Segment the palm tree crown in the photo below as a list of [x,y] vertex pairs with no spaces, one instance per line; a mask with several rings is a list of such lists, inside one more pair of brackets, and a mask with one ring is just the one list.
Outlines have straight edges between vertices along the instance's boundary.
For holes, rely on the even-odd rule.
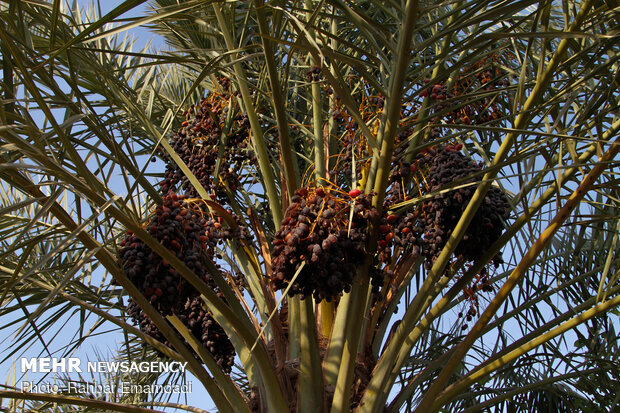
[[[5,333],[15,338],[3,351],[4,364],[32,346],[51,356],[68,358],[110,329],[123,341],[113,360],[181,361],[220,412],[236,412],[563,411],[612,411],[620,405],[616,307],[620,304],[618,280],[618,91],[617,9],[613,2],[388,1],[151,1],[139,17],[122,17],[146,1],[125,0],[103,15],[96,8],[33,0],[0,3],[0,41],[3,69],[0,136],[1,244],[0,309]],[[106,391],[88,396],[78,391],[34,392],[16,386],[17,372],[0,393],[10,409],[137,411],[160,409],[202,410],[211,406],[186,406],[162,393]],[[132,371],[106,380],[146,385],[185,379],[180,374]],[[136,50],[123,34],[142,25],[163,39],[159,49]],[[77,333],[63,342],[68,325],[77,325]],[[75,377],[55,377],[66,386]]]

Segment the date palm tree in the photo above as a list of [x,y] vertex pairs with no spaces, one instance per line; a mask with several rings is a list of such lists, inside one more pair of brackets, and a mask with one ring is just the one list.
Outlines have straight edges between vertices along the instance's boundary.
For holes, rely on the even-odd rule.
[[[110,12],[60,1],[11,0],[0,3],[2,78],[0,183],[0,314],[3,321],[3,366],[33,348],[43,356],[70,357],[109,333],[123,342],[114,354],[97,357],[121,361],[168,360],[186,362],[193,379],[168,373],[136,372],[94,379],[146,384],[192,380],[194,393],[204,387],[206,405],[188,406],[163,394],[112,391],[93,394],[31,392],[16,386],[20,372],[13,370],[0,392],[4,410],[55,410],[148,411],[177,408],[192,411],[248,412],[611,411],[620,407],[618,349],[618,150],[618,7],[615,1],[268,1],[153,0],[120,0]],[[163,44],[138,50],[125,34],[139,26],[150,29]],[[141,5],[137,18],[123,15]],[[54,377],[64,385],[76,377]]]

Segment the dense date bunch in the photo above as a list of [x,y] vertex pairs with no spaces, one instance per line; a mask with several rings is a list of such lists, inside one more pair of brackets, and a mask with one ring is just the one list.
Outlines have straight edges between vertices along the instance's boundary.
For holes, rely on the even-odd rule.
[[[230,94],[212,92],[196,106],[192,106],[186,113],[187,120],[183,122],[181,129],[173,135],[170,144],[206,190],[214,193],[220,203],[227,203],[225,187],[234,192],[241,184],[241,171],[246,166],[255,163],[255,156],[250,147],[249,140],[250,128],[248,118],[240,113],[228,113],[236,107],[230,104]],[[165,178],[160,184],[162,194],[181,189],[189,196],[195,197],[199,194],[173,160],[167,159]],[[229,83],[221,82],[222,87],[228,88]],[[216,164],[221,153],[220,165]]]
[[[146,224],[146,230],[182,261],[201,279],[221,297],[220,291],[207,270],[206,261],[216,259],[216,245],[234,237],[248,237],[243,227],[239,226],[234,230],[222,225],[221,218],[210,215],[204,202],[200,200],[189,199],[182,195],[171,193],[164,197],[162,204],[156,207],[154,215]],[[185,314],[185,306],[187,302],[194,302],[199,295],[197,290],[190,284],[167,262],[130,231],[128,231],[125,238],[120,244],[119,263],[132,282],[162,315],[176,314],[188,320],[189,326],[193,329],[191,320],[196,318],[192,312]],[[131,300],[129,311],[144,332],[157,338],[161,336],[152,323]],[[197,337],[212,336],[206,325]],[[208,326],[217,331],[222,328],[210,322]],[[216,358],[225,356],[213,353]],[[199,320],[206,319],[203,313]],[[226,337],[218,332],[218,337]]]
[[[283,219],[281,229],[277,231],[273,242],[272,261],[273,274],[270,279],[271,286],[276,289],[284,289],[291,283],[289,295],[300,294],[302,298],[313,296],[317,299],[335,300],[342,292],[349,292],[358,266],[363,262],[366,255],[365,247],[367,239],[368,222],[378,217],[378,211],[371,206],[371,197],[355,190],[348,193],[332,188],[303,188],[295,193]],[[374,292],[378,291],[383,282],[384,273],[373,266],[371,276]],[[390,246],[386,241],[387,233],[383,233],[384,250],[389,250]],[[305,264],[296,279],[291,281],[303,262]]]
[[[420,226],[424,233],[423,250],[428,268],[436,260],[470,200],[476,188],[474,185],[438,194],[422,204],[420,215]],[[509,215],[509,204],[502,190],[492,186],[487,193],[483,202],[475,215],[462,240],[455,249],[455,253],[468,261],[476,260],[500,237],[505,227],[505,221]],[[431,193],[445,188],[451,184],[456,183],[461,185],[479,182],[480,176],[472,176],[480,173],[483,166],[460,153],[461,145],[438,145],[419,155],[417,165],[426,170],[424,192]],[[499,255],[493,259],[497,266],[502,262]]]
[[[154,216],[146,223],[146,230],[172,252],[210,286],[215,287],[206,269],[205,260],[214,258],[216,245],[234,236],[234,231],[221,225],[221,218],[210,215],[205,204],[198,200],[189,199],[182,195],[173,194],[163,197],[163,203],[156,207]],[[176,303],[183,302],[195,292],[194,288],[167,262],[130,231],[128,231],[124,240],[120,242],[119,261],[129,279],[162,314],[169,314]]]

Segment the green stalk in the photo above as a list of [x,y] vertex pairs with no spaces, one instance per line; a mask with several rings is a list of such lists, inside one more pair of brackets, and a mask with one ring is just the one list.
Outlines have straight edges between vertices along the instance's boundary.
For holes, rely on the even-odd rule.
[[[373,191],[374,187],[377,183],[377,172],[379,168],[380,163],[385,161],[382,158],[382,154],[384,154],[383,145],[383,139],[385,135],[385,127],[388,117],[388,110],[384,110],[381,115],[380,123],[380,127],[377,133],[377,142],[381,147],[381,151],[373,151],[371,162],[366,178],[366,180],[364,184],[364,188],[367,193]],[[392,144],[392,149],[389,154],[393,153],[393,142]]]
[[431,409],[437,409],[455,396],[474,383],[486,377],[500,368],[512,362],[526,353],[544,343],[574,328],[592,318],[600,314],[607,312],[620,305],[620,296],[617,296],[612,299],[603,303],[596,305],[589,310],[574,317],[548,332],[532,340],[498,359],[475,371],[447,388],[434,402]]
[[313,413],[323,411],[324,401],[324,390],[323,377],[317,336],[316,324],[313,307],[314,307],[312,297],[308,297],[300,302],[301,315],[301,334],[300,341],[301,351],[299,381],[299,400],[298,413]]
[[[271,163],[258,117],[250,93],[248,86],[248,80],[241,63],[236,60],[236,53],[233,53],[230,58],[233,62],[233,67],[236,77],[238,90],[241,94],[241,99],[247,113],[251,128],[251,133],[252,141],[257,157],[266,192],[276,229],[279,228],[282,218],[282,211],[281,200],[277,190],[275,178],[271,167]],[[237,46],[234,42],[228,27],[227,22],[221,11],[219,3],[214,3],[213,8],[225,41],[226,47],[230,50],[235,50]]]
[[296,160],[295,152],[291,144],[286,112],[286,105],[283,99],[284,94],[279,80],[276,62],[274,58],[273,43],[269,38],[269,27],[265,17],[264,9],[265,7],[264,0],[254,0],[258,24],[262,42],[265,62],[271,88],[270,96],[272,100],[272,105],[275,114],[278,131],[280,151],[284,168],[284,172],[289,198],[296,191],[299,181],[295,168]]
[[[337,139],[333,138],[337,125],[336,121],[332,116],[328,116],[329,130],[328,141],[329,149],[329,154],[332,156],[338,153],[339,147]],[[332,35],[331,44],[330,43],[331,50],[337,51],[339,46],[338,42],[336,38],[338,34],[338,22],[336,18],[336,6],[332,6],[332,14],[331,18],[330,31]],[[336,99],[334,92],[329,95],[329,110],[335,107]],[[329,166],[327,170],[333,170],[336,160],[335,158],[331,157],[327,161]]]
[[300,356],[301,352],[300,341],[301,331],[302,329],[300,316],[301,314],[301,301],[297,295],[293,297],[287,297],[288,305],[289,333],[289,359],[294,359]]
[[342,295],[338,306],[335,319],[330,336],[326,354],[323,363],[323,368],[326,385],[335,386],[337,381],[340,362],[345,340],[346,327],[349,322],[349,309],[351,305],[351,293]]
[[[351,393],[354,374],[354,370],[364,318],[363,314],[370,283],[367,274],[367,269],[371,265],[372,255],[368,254],[362,269],[358,271],[357,278],[353,283],[351,292],[349,295],[350,304],[345,308],[347,311],[347,322],[345,326],[343,340],[342,353],[339,361],[339,365],[335,391],[332,403],[331,413],[344,413],[350,411]],[[339,309],[338,313],[343,311]]]
[[548,244],[585,195],[592,187],[608,165],[620,150],[620,144],[617,139],[584,179],[577,189],[573,192],[564,205],[558,212],[550,224],[531,247],[506,281],[504,285],[486,309],[465,339],[459,344],[441,372],[426,393],[415,412],[428,412],[434,406],[435,400],[458,366],[463,358],[480,335],[485,327],[503,303],[512,290],[523,277],[538,255],[546,248]]
[[[317,181],[317,185],[320,185],[325,177],[325,167],[323,125],[321,97],[321,87],[319,83],[313,81],[311,88],[312,88],[312,100],[313,122],[314,164],[315,162],[315,174]],[[311,63],[314,67],[316,63],[314,59],[311,59]]]
[[248,290],[255,304],[263,322],[265,322],[273,309],[273,303],[265,293],[267,287],[264,285],[263,280],[266,278],[260,268],[255,265],[257,258],[253,255],[254,251],[250,247],[236,248],[232,244],[235,260],[237,264],[245,276],[248,286]]
[[[261,268],[260,262],[257,255],[257,251],[268,254],[268,243],[265,237],[263,226],[258,217],[253,210],[248,210],[248,216],[251,226],[254,230],[257,237],[258,246],[254,245],[245,245],[240,248],[236,247],[234,242],[229,243],[230,248],[232,248],[235,260],[237,264],[245,276],[248,286],[249,292],[261,316],[262,322],[266,324],[269,317],[275,307],[275,295],[266,284],[266,279]],[[282,337],[282,330],[280,320],[276,319],[269,325],[275,338]],[[277,339],[275,341],[277,358],[280,362],[282,357],[285,353],[281,347],[281,340]],[[241,194],[244,198],[247,206],[253,203],[247,194]],[[242,210],[237,204],[237,208],[240,212]]]

